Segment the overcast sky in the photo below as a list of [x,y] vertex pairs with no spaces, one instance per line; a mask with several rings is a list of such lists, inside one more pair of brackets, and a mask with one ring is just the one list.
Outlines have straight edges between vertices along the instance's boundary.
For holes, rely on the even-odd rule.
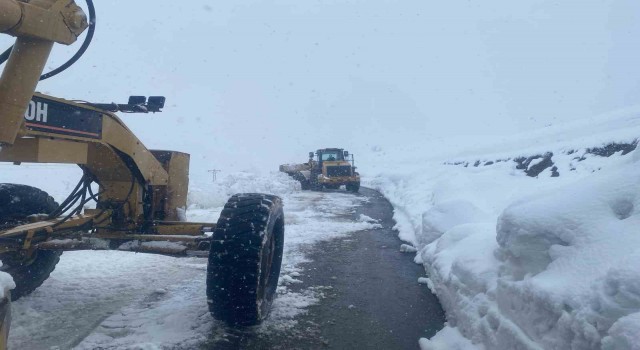
[[[165,112],[157,115],[128,115],[123,117],[151,148],[171,148],[192,153],[195,173],[210,168],[234,170],[250,168],[275,169],[280,162],[303,160],[307,152],[319,147],[345,147],[362,154],[375,145],[416,144],[414,140],[473,135],[500,135],[637,105],[640,94],[640,2],[634,0],[512,1],[343,0],[339,1],[201,1],[96,0],[98,23],[95,40],[84,58],[64,74],[40,85],[39,90],[62,97],[100,102],[125,102],[129,94],[166,95],[168,102]],[[51,68],[68,58],[70,50],[57,46],[50,62]]]

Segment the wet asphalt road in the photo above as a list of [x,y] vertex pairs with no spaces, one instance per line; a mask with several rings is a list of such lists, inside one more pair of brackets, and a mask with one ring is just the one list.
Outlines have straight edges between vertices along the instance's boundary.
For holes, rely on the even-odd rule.
[[303,289],[315,286],[330,286],[324,290],[325,297],[317,304],[309,307],[307,314],[299,317],[296,327],[281,332],[264,334],[255,332],[251,329],[239,330],[226,330],[221,338],[219,333],[208,343],[201,345],[203,349],[418,349],[418,338],[430,337],[443,327],[445,319],[443,311],[437,299],[426,286],[417,283],[418,278],[424,275],[423,266],[413,263],[413,254],[399,253],[399,248],[402,243],[393,229],[393,208],[383,196],[373,190],[362,188],[360,195],[368,197],[369,201],[364,203],[352,214],[344,214],[356,218],[363,214],[379,221],[383,228],[356,232],[346,237],[316,244],[310,247],[307,254],[313,262],[303,265],[305,273],[304,283],[293,288]]

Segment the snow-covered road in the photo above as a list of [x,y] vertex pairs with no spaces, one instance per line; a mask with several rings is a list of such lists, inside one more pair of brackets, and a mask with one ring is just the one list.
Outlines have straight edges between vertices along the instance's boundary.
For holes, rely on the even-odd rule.
[[[205,288],[206,258],[178,258],[114,251],[66,252],[49,280],[32,294],[14,303],[10,345],[14,349],[121,349],[194,348],[205,346],[214,339],[224,340],[229,334],[229,330],[211,318],[207,310]],[[344,236],[357,231],[376,228],[377,224],[367,218],[354,215],[356,208],[369,199],[364,196],[356,196],[345,193],[327,193],[291,191],[285,195],[286,235],[285,253],[278,296],[270,318],[254,331],[262,333],[281,332],[295,326],[299,315],[304,314],[309,306],[318,302],[323,294],[323,286],[291,289],[304,280],[301,264],[309,261],[304,252],[316,242]],[[191,220],[215,220],[221,208],[201,206],[192,210]]]

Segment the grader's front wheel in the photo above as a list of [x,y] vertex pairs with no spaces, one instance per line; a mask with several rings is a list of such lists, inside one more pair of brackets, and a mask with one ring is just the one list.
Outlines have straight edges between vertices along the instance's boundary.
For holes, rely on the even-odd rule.
[[284,241],[284,220],[282,200],[277,196],[261,194],[237,194],[230,198],[221,214],[213,234],[208,263],[207,276],[207,293],[209,309],[214,318],[233,326],[249,326],[259,324],[269,313],[275,294],[282,261]]

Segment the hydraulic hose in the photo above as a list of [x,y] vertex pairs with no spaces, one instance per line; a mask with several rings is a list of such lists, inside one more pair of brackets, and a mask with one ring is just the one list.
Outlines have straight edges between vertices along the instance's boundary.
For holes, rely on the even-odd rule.
[[[40,81],[50,78],[66,70],[78,61],[83,55],[91,44],[95,32],[96,20],[96,15],[93,0],[85,0],[89,11],[89,27],[85,38],[81,46],[75,54],[67,62],[55,69],[45,74],[41,75]],[[13,48],[12,46],[0,54],[0,65],[6,62],[10,55]]]

